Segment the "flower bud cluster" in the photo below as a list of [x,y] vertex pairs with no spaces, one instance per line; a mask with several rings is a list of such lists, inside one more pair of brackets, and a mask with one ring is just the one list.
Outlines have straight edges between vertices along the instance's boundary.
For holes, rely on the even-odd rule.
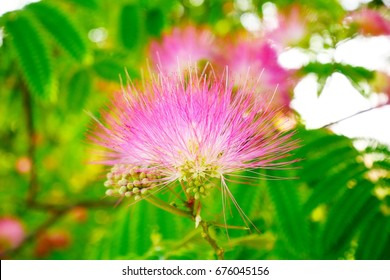
[[107,189],[105,195],[110,196],[133,197],[135,201],[140,199],[149,192],[153,188],[157,187],[158,183],[161,178],[161,175],[158,175],[155,171],[151,172],[150,168],[143,168],[139,166],[133,166],[121,164],[118,164],[113,166],[111,170],[107,175],[107,179],[104,184]]
[[204,197],[208,195],[209,191],[208,191],[212,186],[211,178],[219,178],[219,174],[218,174],[216,166],[211,165],[206,163],[204,159],[196,162],[194,161],[186,161],[183,165],[178,168],[181,174],[180,180],[186,182],[186,187],[187,185],[186,191],[188,194],[193,195],[195,199],[200,199],[200,197]]

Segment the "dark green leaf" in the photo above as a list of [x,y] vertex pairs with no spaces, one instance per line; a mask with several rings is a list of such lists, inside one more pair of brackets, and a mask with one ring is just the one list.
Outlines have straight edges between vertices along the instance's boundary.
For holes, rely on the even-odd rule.
[[313,131],[304,131],[296,136],[302,141],[302,146],[295,152],[296,156],[304,159],[304,160],[313,158],[311,157],[316,157],[321,158],[328,150],[332,150],[335,148],[345,146],[351,146],[351,140],[346,137],[341,136],[332,134],[324,129],[320,129]]
[[358,244],[358,248],[356,252],[356,258],[368,260],[369,259],[379,259],[382,252],[389,249],[385,247],[386,243],[390,238],[390,223],[389,218],[385,216],[381,213],[377,213],[367,224],[360,236]]
[[28,86],[34,95],[40,98],[47,99],[49,95],[50,88],[52,85],[53,79],[51,62],[46,45],[41,35],[39,30],[29,16],[19,14],[17,17],[6,22],[6,32],[9,33],[12,45],[16,53],[18,62],[20,66],[22,74],[26,81]]
[[323,241],[325,254],[330,254],[330,257],[333,258],[332,254],[345,250],[357,229],[378,210],[379,204],[377,199],[371,195],[371,193],[373,186],[371,182],[366,181],[349,190],[338,200],[336,204],[331,207],[323,233]]
[[45,28],[60,45],[67,52],[74,58],[78,61],[82,61],[85,57],[87,52],[87,48],[84,40],[82,35],[77,29],[75,25],[70,21],[68,16],[54,6],[48,4],[44,2],[40,2],[40,3],[29,5],[28,8],[41,23]]
[[96,62],[93,67],[97,74],[101,77],[107,80],[111,81],[120,82],[121,79],[125,82],[127,78],[127,74],[131,77],[129,78],[134,78],[138,77],[138,73],[132,69],[127,68],[123,65],[113,60],[107,59]]
[[159,9],[158,8],[154,8],[154,9],[149,10],[146,15],[146,28],[149,34],[153,36],[158,36],[162,33],[161,32],[164,27],[165,20],[163,12]]
[[120,34],[119,36],[120,40],[124,47],[130,50],[135,49],[140,43],[142,35],[143,28],[142,23],[142,17],[141,10],[139,6],[135,4],[130,4],[123,7],[119,19],[119,30]]
[[347,184],[349,180],[354,180],[357,178],[359,179],[366,172],[366,168],[359,164],[353,163],[355,164],[348,164],[346,165],[336,173],[332,175],[327,174],[321,179],[317,185],[313,186],[314,188],[313,192],[305,204],[304,208],[306,213],[310,213],[313,209],[322,203],[326,203],[337,197],[341,193],[345,192],[347,189]]
[[[322,174],[330,174],[336,172],[341,167],[345,165],[346,161],[340,162],[339,158],[341,157],[347,159],[349,163],[352,162],[356,162],[356,158],[358,154],[356,150],[349,146],[345,146],[329,150],[323,150],[320,148],[317,150],[322,150],[323,154],[319,157],[310,157],[306,160],[302,162],[302,171],[300,175],[301,178],[309,183],[309,184],[317,180],[323,180]],[[323,160],[325,155],[327,160]]]

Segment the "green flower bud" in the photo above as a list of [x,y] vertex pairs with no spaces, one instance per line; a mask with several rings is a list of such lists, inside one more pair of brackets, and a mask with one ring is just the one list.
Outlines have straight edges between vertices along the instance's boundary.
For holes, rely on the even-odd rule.
[[139,187],[141,184],[142,183],[138,180],[134,180],[133,183],[134,187]]
[[141,189],[141,191],[140,191],[142,195],[147,194],[148,193],[148,189]]
[[145,179],[142,179],[141,183],[145,186],[149,185],[150,183],[150,182],[147,178],[143,178]]
[[125,196],[127,197],[131,197],[132,193],[128,191],[129,192],[125,192]]
[[122,179],[118,181],[118,185],[122,186],[126,186],[128,184],[128,180],[124,179]]
[[119,192],[118,190],[119,194],[123,195],[127,190],[127,187],[126,186],[122,186],[119,190]]
[[111,187],[113,185],[113,181],[112,180],[108,180],[104,182],[104,186],[107,187]]
[[106,190],[105,194],[108,196],[112,196],[114,193],[115,192],[111,189],[107,189],[109,190]]
[[130,174],[133,178],[137,176],[136,168],[132,168],[130,171]]

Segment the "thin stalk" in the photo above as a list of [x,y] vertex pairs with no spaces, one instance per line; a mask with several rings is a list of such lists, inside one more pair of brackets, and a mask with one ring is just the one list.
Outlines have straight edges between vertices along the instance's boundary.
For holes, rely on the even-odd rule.
[[189,194],[188,194],[183,182],[181,180],[180,182],[181,186],[184,193],[187,199],[188,202],[191,198]]
[[213,222],[209,222],[211,226],[212,225],[218,227],[226,228],[228,229],[245,230],[250,230],[250,228],[245,226],[241,226],[227,225],[219,223]]
[[168,190],[178,199],[183,203],[185,204],[186,201],[184,200],[183,199],[178,193],[169,186],[167,186]]
[[367,112],[380,108],[385,106],[390,105],[390,104],[386,103],[382,104],[380,104],[374,107],[373,107],[360,111],[348,116],[341,119],[327,124],[321,127],[322,128],[326,128],[344,121],[361,114]]
[[35,156],[36,148],[35,133],[35,129],[33,119],[33,113],[32,102],[30,94],[28,89],[24,82],[20,82],[20,89],[22,97],[25,121],[28,139],[27,143],[28,147],[28,154],[30,158],[31,164],[30,172],[29,185],[27,196],[27,201],[28,205],[33,204],[37,195],[39,189],[37,177],[36,163]]
[[192,219],[194,219],[193,218],[190,212],[184,211],[170,205],[164,201],[152,195],[150,195],[145,197],[145,200],[162,209],[173,214],[174,214]]

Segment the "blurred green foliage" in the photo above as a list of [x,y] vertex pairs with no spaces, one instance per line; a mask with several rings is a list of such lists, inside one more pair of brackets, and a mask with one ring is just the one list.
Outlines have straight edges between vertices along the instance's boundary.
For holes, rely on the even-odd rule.
[[[201,6],[194,6],[187,0],[140,1],[76,0],[59,1],[44,0],[0,17],[5,36],[0,49],[0,216],[16,216],[25,224],[29,239],[17,250],[9,252],[9,257],[20,259],[50,258],[55,259],[214,259],[214,253],[195,228],[192,221],[167,213],[144,201],[131,205],[123,201],[115,206],[116,201],[103,196],[104,168],[90,164],[89,145],[85,135],[91,122],[88,112],[98,116],[113,92],[120,90],[120,77],[140,78],[148,57],[146,48],[151,40],[159,37],[163,31],[176,25],[191,22],[208,25],[218,34],[224,35],[242,28],[239,21],[240,12],[232,1],[205,1]],[[365,140],[366,149],[358,152],[353,145],[353,139],[335,135],[325,129],[310,131],[299,125],[296,136],[302,143],[295,156],[303,160],[291,170],[259,170],[260,176],[253,185],[232,184],[232,192],[245,213],[260,231],[252,231],[211,227],[211,233],[226,251],[225,257],[229,259],[390,259],[390,164],[388,147],[371,140]],[[338,1],[302,1],[298,3],[311,11],[317,22],[309,27],[311,33],[331,38],[334,44],[354,35],[342,30],[341,20],[345,13]],[[356,85],[373,78],[372,70],[335,63],[323,64],[313,61],[301,69],[302,76],[314,72],[323,82],[334,72],[341,72]],[[220,193],[216,190],[207,210],[213,220],[223,222],[223,217]],[[245,226],[239,214],[231,204],[232,214],[227,213],[227,224]],[[280,0],[275,4],[282,9],[298,1]],[[263,1],[255,0],[253,6],[261,17]],[[300,43],[300,48],[308,48],[309,36]],[[268,180],[266,175],[292,179]],[[54,233],[61,238],[47,242]]]

